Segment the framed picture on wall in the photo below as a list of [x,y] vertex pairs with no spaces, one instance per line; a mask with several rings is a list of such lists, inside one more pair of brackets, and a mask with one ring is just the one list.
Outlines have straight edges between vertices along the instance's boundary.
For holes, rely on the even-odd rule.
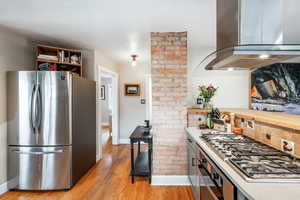
[[300,115],[300,63],[279,63],[277,64],[273,64],[268,66],[262,67],[251,72],[250,83],[251,84],[250,91],[250,105],[251,109],[256,110],[268,111],[275,112]]
[[100,89],[100,98],[101,100],[105,100],[105,87],[103,84]]
[[127,85],[126,83],[124,87],[125,91],[124,92],[125,96],[140,96],[140,85],[136,83],[127,83]]

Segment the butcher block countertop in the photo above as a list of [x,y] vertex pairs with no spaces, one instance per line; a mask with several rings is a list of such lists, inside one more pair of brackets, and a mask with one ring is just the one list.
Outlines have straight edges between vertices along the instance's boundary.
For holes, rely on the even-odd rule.
[[[289,128],[297,130],[300,130],[300,115],[287,114],[275,112],[259,111],[255,110],[243,109],[226,108],[222,108],[219,110],[223,113],[234,113],[236,117],[244,118],[246,119],[253,120],[270,124],[282,127]],[[206,114],[211,111],[210,110],[206,110],[195,108],[188,108],[187,112],[189,113],[187,114]]]

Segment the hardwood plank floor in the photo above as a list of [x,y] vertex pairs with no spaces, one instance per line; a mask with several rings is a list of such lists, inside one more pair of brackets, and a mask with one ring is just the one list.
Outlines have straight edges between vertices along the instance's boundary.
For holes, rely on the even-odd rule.
[[[99,162],[69,191],[35,192],[13,191],[8,192],[0,196],[0,200],[170,200],[194,200],[190,187],[182,186],[153,186],[149,185],[147,180],[143,179],[136,179],[135,184],[131,184],[131,180],[129,176],[130,166],[130,150],[129,145],[125,145],[111,146],[111,140],[109,140],[105,146],[103,154],[103,159]],[[82,161],[84,162],[84,157]]]

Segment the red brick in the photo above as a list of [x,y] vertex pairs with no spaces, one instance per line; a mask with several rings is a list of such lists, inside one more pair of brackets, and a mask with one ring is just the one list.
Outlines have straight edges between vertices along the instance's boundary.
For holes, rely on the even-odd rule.
[[187,32],[170,32],[162,33],[156,32],[151,34],[151,62],[152,92],[153,96],[152,101],[152,120],[154,139],[154,145],[153,149],[154,153],[153,162],[155,163],[154,174],[161,175],[186,175],[187,169],[187,151],[185,143],[186,134],[184,130],[186,123],[186,107],[187,85]]

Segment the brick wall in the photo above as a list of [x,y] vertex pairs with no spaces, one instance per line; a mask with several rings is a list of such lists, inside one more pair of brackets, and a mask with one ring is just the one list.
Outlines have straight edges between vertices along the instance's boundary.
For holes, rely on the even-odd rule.
[[158,33],[151,33],[151,63],[152,85],[152,121],[154,138],[153,155],[153,175],[187,175],[187,152],[185,139],[186,135],[184,129],[186,125],[186,113],[187,83],[187,32],[174,32]]

